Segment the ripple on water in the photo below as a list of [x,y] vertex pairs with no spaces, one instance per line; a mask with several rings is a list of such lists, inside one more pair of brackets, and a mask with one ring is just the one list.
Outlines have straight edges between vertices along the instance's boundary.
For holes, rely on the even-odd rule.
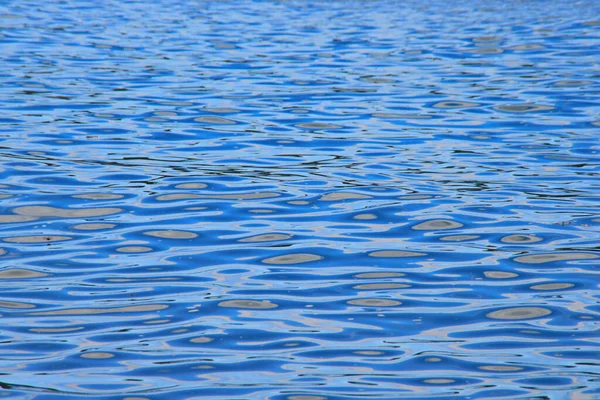
[[551,283],[534,285],[529,288],[533,290],[551,291],[558,290],[562,290],[574,287],[575,285],[571,283],[560,283],[556,282],[558,283]]
[[351,200],[366,199],[370,199],[373,197],[364,194],[348,192],[338,192],[334,193],[330,193],[323,196],[318,200],[325,201],[336,201]]
[[201,198],[201,196],[195,194],[185,193],[175,193],[173,194],[161,195],[156,197],[157,202],[158,201],[172,201],[177,200],[194,199]]
[[477,0],[473,3],[434,0],[402,2],[236,1],[11,1],[0,2],[3,61],[0,65],[0,205],[0,350],[5,396],[70,398],[87,397],[124,400],[206,398],[291,400],[437,398],[587,398],[594,397],[597,325],[600,320],[598,180],[599,152],[598,61],[600,0],[564,2]]
[[324,396],[314,395],[294,395],[286,397],[286,400],[328,400],[329,398]]
[[411,286],[411,285],[396,283],[372,283],[370,284],[364,284],[356,285],[352,288],[359,290],[375,290],[394,289],[407,288]]
[[123,212],[123,210],[119,208],[97,208],[75,209],[66,209],[48,206],[24,206],[13,209],[14,213],[21,215],[33,217],[51,217],[74,218],[94,217],[111,215]]
[[262,260],[263,263],[270,264],[282,264],[280,265],[289,264],[297,264],[310,262],[322,260],[324,258],[321,256],[316,254],[306,253],[292,253],[294,254],[289,254],[272,257]]
[[82,353],[81,356],[82,358],[91,359],[109,359],[114,357],[116,356],[112,353],[104,352],[85,352],[87,353]]
[[55,315],[89,315],[106,314],[121,313],[142,312],[159,311],[168,308],[168,305],[158,304],[151,304],[147,305],[141,305],[107,308],[85,308],[65,309],[50,311],[43,311],[31,313],[29,315],[38,315],[42,316]]
[[510,50],[517,51],[539,50],[546,48],[545,47],[541,45],[537,44],[523,44],[519,45],[516,45],[509,48]]
[[217,304],[221,307],[233,308],[246,309],[270,309],[279,307],[278,305],[268,300],[257,301],[253,300],[227,300],[229,301],[224,301]]
[[406,275],[404,273],[392,272],[385,272],[381,271],[383,272],[373,272],[361,273],[354,276],[355,278],[362,279],[378,279],[382,278],[401,277]]
[[71,196],[74,198],[93,200],[109,200],[120,199],[124,197],[124,196],[119,194],[99,193],[88,193],[84,194],[80,194]]
[[516,257],[514,260],[521,263],[532,264],[537,264],[561,261],[586,260],[595,259],[600,258],[600,256],[590,253],[586,253],[570,252],[568,253],[555,253],[539,254]]
[[433,117],[428,115],[411,114],[407,114],[387,113],[373,113],[372,116],[377,118],[388,119],[404,119],[408,120],[413,119],[429,119]]
[[156,230],[152,231],[146,231],[142,233],[149,236],[161,238],[170,239],[192,239],[198,237],[197,233],[187,231],[171,230]]
[[272,198],[280,196],[280,193],[264,192],[259,192],[255,193],[250,193],[228,194],[206,194],[202,195],[189,193],[180,193],[156,196],[156,200],[161,201],[167,201],[187,199],[209,199],[232,200],[256,200],[263,199]]
[[292,235],[284,234],[278,234],[274,233],[272,234],[263,234],[245,238],[237,240],[239,241],[237,242],[242,242],[253,243],[260,242],[275,241],[286,240],[292,238]]
[[342,126],[334,124],[329,123],[315,122],[307,122],[309,123],[304,123],[296,124],[297,127],[308,129],[322,130],[333,129],[339,129],[343,128]]
[[72,239],[72,237],[56,235],[35,235],[31,236],[22,236],[5,238],[1,239],[6,242],[15,243],[47,243],[51,242],[64,241]]
[[501,241],[505,243],[536,243],[542,241],[543,239],[537,236],[533,235],[529,235],[515,234],[516,235],[511,235],[501,238]]
[[442,378],[430,378],[432,379],[427,379],[423,380],[423,383],[438,385],[442,385],[455,383],[456,382],[454,379]]
[[116,249],[117,252],[124,253],[142,253],[154,251],[151,247],[143,246],[124,246]]
[[38,219],[38,218],[34,216],[18,215],[12,215],[8,214],[10,215],[0,215],[0,223],[17,223],[34,221]]
[[477,48],[464,50],[468,53],[485,55],[488,54],[500,54],[504,53],[504,50],[500,48],[488,47],[484,47],[480,48]]
[[117,225],[116,224],[108,223],[86,223],[84,224],[79,224],[72,226],[73,229],[80,230],[89,230],[93,231],[96,230],[111,229],[116,227]]
[[204,343],[209,343],[213,341],[214,341],[214,339],[210,337],[202,336],[200,337],[191,338],[189,341],[191,343],[203,344]]
[[33,270],[16,268],[10,268],[6,269],[0,270],[0,280],[5,279],[24,279],[37,278],[42,277],[49,276],[49,274]]
[[508,279],[513,278],[518,276],[518,274],[510,272],[502,271],[485,271],[484,274],[485,277],[493,279]]
[[214,116],[205,116],[196,118],[195,119],[196,122],[200,122],[208,124],[225,125],[236,125],[237,123],[236,121],[220,117]]
[[370,213],[365,213],[363,214],[359,214],[354,216],[353,219],[358,220],[373,220],[378,218],[377,215]]
[[414,257],[425,256],[428,254],[424,253],[407,251],[385,250],[380,250],[382,251],[377,251],[367,254],[372,257],[395,258],[410,257]]
[[400,301],[388,299],[374,298],[362,298],[349,300],[346,302],[351,305],[363,306],[370,307],[390,307],[397,306],[402,304]]
[[19,302],[10,301],[6,301],[0,300],[0,308],[18,309],[22,309],[35,308],[36,306],[32,304]]
[[412,227],[412,229],[417,230],[440,230],[455,229],[459,228],[464,225],[456,221],[441,219],[435,219],[420,223]]
[[184,183],[176,185],[175,187],[179,189],[202,189],[207,187],[207,185],[203,183],[195,183],[191,182],[193,183]]
[[30,328],[29,330],[30,332],[41,333],[57,333],[72,332],[81,330],[86,329],[83,327],[65,327],[61,328]]
[[450,235],[452,236],[448,236],[440,237],[441,242],[442,241],[446,241],[457,242],[473,240],[480,238],[480,236],[476,235]]
[[478,368],[485,371],[498,372],[514,372],[523,370],[523,368],[521,367],[516,366],[496,365],[485,365],[483,366],[479,366]]
[[461,101],[443,101],[437,103],[432,106],[435,108],[444,108],[448,109],[461,108],[470,108],[479,106],[482,104],[469,102]]
[[539,307],[517,307],[513,308],[510,308],[494,311],[487,314],[486,316],[491,319],[510,320],[515,320],[532,319],[541,317],[552,314],[551,310],[545,308]]
[[233,108],[218,107],[216,108],[212,107],[214,108],[204,108],[203,111],[208,112],[214,113],[229,114],[236,113],[240,112],[240,110]]
[[592,85],[593,83],[592,81],[584,80],[562,80],[554,83],[554,86],[563,87],[579,87]]
[[494,109],[505,112],[516,113],[523,113],[545,111],[552,110],[554,106],[531,104],[509,104],[505,105],[494,106]]
[[262,214],[272,213],[276,211],[275,210],[269,209],[248,209],[248,211],[249,213]]
[[404,200],[424,200],[431,199],[435,196],[420,194],[415,194],[413,195],[407,195],[399,197],[399,199]]

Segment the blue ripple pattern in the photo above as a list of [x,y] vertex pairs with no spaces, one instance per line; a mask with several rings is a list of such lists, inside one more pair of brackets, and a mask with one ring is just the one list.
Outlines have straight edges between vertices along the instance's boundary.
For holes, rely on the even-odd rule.
[[197,399],[343,400],[353,399],[600,399],[600,68],[600,2],[589,0],[570,3],[539,1],[263,1],[58,1],[6,0],[0,6],[0,398],[54,400],[87,397],[112,400]]

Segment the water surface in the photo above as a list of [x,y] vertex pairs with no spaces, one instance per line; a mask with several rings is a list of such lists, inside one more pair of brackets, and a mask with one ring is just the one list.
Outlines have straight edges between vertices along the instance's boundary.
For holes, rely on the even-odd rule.
[[599,399],[600,133],[600,6],[598,2],[496,1],[178,1],[8,1],[0,4],[0,286],[0,397],[20,399],[259,399],[288,400],[397,399]]

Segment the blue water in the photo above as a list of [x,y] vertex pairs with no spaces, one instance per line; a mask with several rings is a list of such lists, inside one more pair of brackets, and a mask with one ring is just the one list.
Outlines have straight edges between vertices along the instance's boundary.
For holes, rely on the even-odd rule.
[[596,1],[295,1],[61,1],[5,0],[0,3],[0,397],[19,399],[261,399],[284,400],[412,399],[600,399],[600,3]]

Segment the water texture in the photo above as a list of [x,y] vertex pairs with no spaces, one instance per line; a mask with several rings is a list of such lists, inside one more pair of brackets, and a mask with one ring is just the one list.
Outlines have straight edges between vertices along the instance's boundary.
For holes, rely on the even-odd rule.
[[19,399],[261,399],[284,400],[402,399],[600,399],[600,4],[596,1],[263,1],[7,1],[0,2],[0,397]]

